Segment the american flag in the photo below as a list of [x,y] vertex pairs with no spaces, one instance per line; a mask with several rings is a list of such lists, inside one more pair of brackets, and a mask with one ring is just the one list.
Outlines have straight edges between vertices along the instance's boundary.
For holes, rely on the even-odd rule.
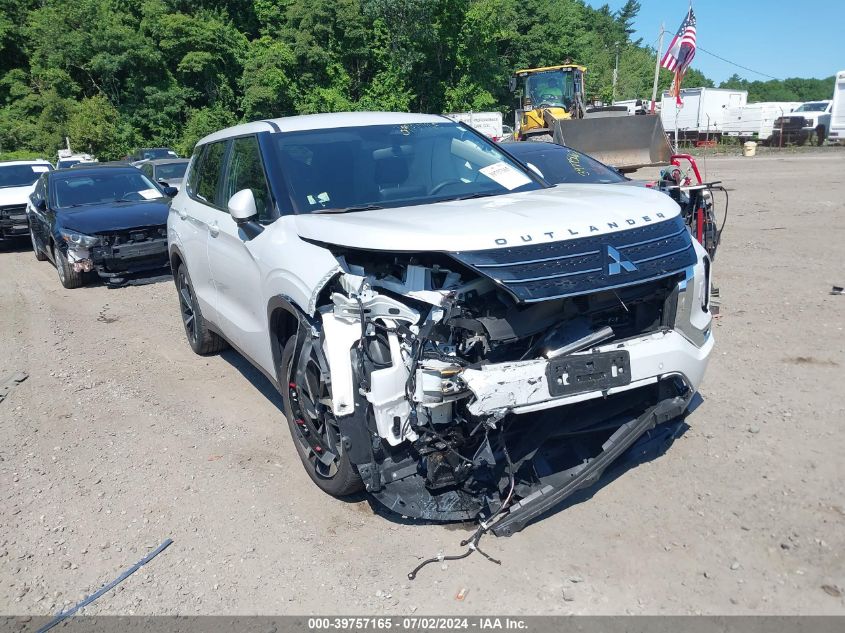
[[661,66],[677,74],[683,74],[691,63],[695,55],[696,49],[696,17],[691,6],[689,11],[675,36],[671,42],[668,49],[661,62]]

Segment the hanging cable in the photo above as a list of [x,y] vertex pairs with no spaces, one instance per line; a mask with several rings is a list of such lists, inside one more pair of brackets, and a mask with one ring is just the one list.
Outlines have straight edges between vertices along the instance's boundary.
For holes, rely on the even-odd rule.
[[469,556],[476,551],[491,562],[501,566],[501,561],[490,556],[479,548],[478,544],[482,536],[490,529],[495,518],[509,506],[515,489],[515,476],[513,464],[504,442],[504,427],[500,432],[500,440],[508,468],[509,482],[509,491],[504,501],[486,522],[481,521],[475,532],[467,539],[461,541],[461,547],[468,546],[467,551],[459,555],[445,556],[441,555],[433,558],[427,559],[418,564],[408,575],[408,580],[414,580],[418,572],[427,565],[438,562],[461,560]]
[[732,65],[747,71],[766,77],[773,80],[780,81],[778,78],[747,67],[734,62],[702,48],[701,46],[697,46],[697,50],[701,51],[718,59]]

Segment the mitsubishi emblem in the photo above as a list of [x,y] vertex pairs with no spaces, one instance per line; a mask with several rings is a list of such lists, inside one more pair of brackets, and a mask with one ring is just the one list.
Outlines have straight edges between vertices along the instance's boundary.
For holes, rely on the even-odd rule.
[[633,272],[637,270],[636,265],[619,252],[617,249],[609,245],[605,245],[605,251],[606,273],[609,277],[621,273],[623,269],[627,272]]

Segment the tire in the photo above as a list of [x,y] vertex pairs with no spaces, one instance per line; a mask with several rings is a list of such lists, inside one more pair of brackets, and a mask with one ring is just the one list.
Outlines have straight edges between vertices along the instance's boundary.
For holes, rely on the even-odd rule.
[[203,316],[189,277],[185,264],[179,264],[175,279],[180,306],[180,312],[188,341],[191,348],[196,354],[204,356],[218,353],[227,347],[226,341],[216,333],[210,330]]
[[[284,382],[282,391],[284,411],[295,447],[306,471],[314,483],[326,493],[335,497],[343,497],[362,491],[364,487],[362,480],[343,447],[339,432],[334,424],[334,418],[329,408],[322,404],[314,402],[314,391],[318,389],[323,396],[330,396],[330,388],[319,376],[319,364],[313,352],[305,361],[295,357],[297,336],[293,335],[285,344],[282,359]],[[306,432],[312,439],[315,435],[302,430],[295,420],[306,420],[318,431],[317,438],[319,444],[326,447],[336,456],[329,466],[322,462],[306,438]],[[300,378],[304,375],[312,379]]]
[[75,289],[84,285],[84,280],[83,273],[75,271],[65,255],[60,249],[53,246],[54,259],[59,279],[63,287],[67,289]]
[[818,126],[815,131],[817,143],[819,147],[823,146],[825,142],[826,131],[825,126]]
[[29,230],[30,236],[35,257],[37,261],[43,261],[47,260],[47,256],[43,251],[38,245],[34,232],[30,224]]

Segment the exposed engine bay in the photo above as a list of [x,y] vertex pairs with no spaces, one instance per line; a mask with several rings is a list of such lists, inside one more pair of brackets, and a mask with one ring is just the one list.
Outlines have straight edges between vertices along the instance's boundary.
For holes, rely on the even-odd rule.
[[[404,516],[436,520],[479,519],[500,535],[509,535],[572,492],[596,480],[608,463],[648,430],[683,413],[696,388],[684,373],[665,366],[653,349],[674,343],[676,317],[691,308],[694,274],[692,267],[654,279],[574,296],[522,302],[506,286],[445,254],[406,254],[331,248],[344,271],[325,287],[318,301],[320,347],[331,386],[331,412],[338,424],[341,440],[369,492],[387,508]],[[647,356],[638,366],[653,363],[656,375],[644,379],[632,371],[631,353]]]

